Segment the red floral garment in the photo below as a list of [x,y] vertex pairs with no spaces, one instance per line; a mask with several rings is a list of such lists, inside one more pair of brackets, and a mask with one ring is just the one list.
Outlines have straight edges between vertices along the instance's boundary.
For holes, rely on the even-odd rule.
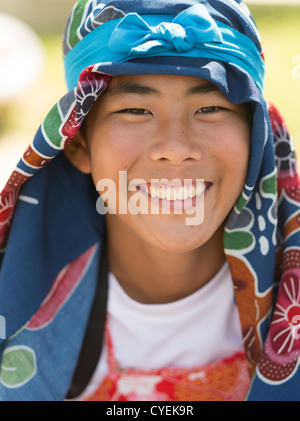
[[108,354],[108,362],[109,372],[94,393],[87,397],[85,401],[240,401],[244,401],[250,384],[250,378],[244,353],[243,351],[239,351],[231,356],[207,365],[189,368],[164,368],[148,370],[128,369],[123,369],[119,367],[114,354],[112,339],[107,328],[106,333],[106,339]]

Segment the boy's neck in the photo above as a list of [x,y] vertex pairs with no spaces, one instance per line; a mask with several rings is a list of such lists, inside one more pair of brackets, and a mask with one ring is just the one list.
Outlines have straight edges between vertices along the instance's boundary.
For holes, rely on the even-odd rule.
[[156,248],[147,243],[123,236],[118,235],[108,224],[108,251],[110,271],[114,274],[125,292],[133,299],[144,304],[159,304],[171,302],[181,299],[195,292],[212,279],[212,278],[220,269],[225,261],[225,257],[222,244],[223,228],[214,234],[219,240],[217,243],[221,245],[216,248],[216,238],[206,243],[204,247],[200,247],[190,252],[176,253],[172,253],[162,250]]

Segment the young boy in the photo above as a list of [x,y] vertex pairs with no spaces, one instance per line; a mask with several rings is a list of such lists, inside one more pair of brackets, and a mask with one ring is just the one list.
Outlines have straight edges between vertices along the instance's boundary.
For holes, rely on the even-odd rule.
[[[257,30],[247,8],[242,2],[233,0],[136,2],[80,0],[74,7],[66,28],[64,44],[66,75],[69,92],[50,112],[1,194],[0,235],[3,250],[0,284],[0,312],[5,321],[7,336],[1,344],[0,396],[2,400],[175,400],[299,400],[299,378],[298,361],[300,345],[297,327],[300,318],[299,247],[299,181],[292,147],[283,121],[275,108],[266,104],[262,96],[264,65]],[[283,141],[288,145],[288,157],[282,167],[275,153],[277,144]],[[285,128],[286,137],[279,136]]]

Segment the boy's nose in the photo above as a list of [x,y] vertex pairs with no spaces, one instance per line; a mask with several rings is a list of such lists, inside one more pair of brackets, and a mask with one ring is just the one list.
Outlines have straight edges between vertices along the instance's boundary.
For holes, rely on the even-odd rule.
[[170,165],[178,166],[185,162],[193,161],[197,161],[201,159],[203,153],[202,148],[198,140],[191,134],[191,130],[182,123],[173,123],[169,122],[165,126],[160,128],[156,138],[149,148],[149,158],[155,161],[168,161]]

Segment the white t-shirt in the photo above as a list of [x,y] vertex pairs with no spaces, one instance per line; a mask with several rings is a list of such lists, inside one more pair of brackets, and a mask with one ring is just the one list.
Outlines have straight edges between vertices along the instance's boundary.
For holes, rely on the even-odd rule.
[[[238,310],[234,300],[234,290],[227,261],[217,274],[206,284],[196,292],[175,302],[163,304],[143,304],[135,301],[126,294],[113,274],[109,273],[109,287],[108,302],[109,328],[116,358],[120,367],[125,368],[146,369],[152,369],[164,367],[190,367],[208,364],[216,360],[229,356],[242,348],[242,336]],[[102,354],[92,379],[81,398],[95,391],[107,373],[108,368],[106,347],[104,347]]]

